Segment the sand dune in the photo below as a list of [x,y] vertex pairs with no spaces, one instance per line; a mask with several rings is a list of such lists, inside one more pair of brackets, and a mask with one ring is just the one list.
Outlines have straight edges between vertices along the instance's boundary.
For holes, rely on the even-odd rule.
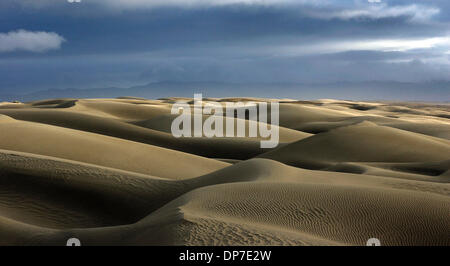
[[[178,116],[174,115],[168,114],[170,115],[162,115],[148,120],[136,122],[135,124],[143,127],[147,128],[168,133],[171,133],[171,124],[173,120]],[[282,127],[278,127],[279,129],[279,141],[282,143],[287,143],[297,141],[311,136],[311,134],[300,131]],[[245,132],[249,133],[249,120],[245,120],[229,118],[223,118],[223,128],[226,128],[226,123],[231,121],[235,123],[234,134],[236,137],[237,133],[237,124],[242,120],[245,124]],[[191,135],[194,135],[194,124],[191,120]],[[258,141],[263,140],[268,138],[262,138],[259,133],[256,139]],[[212,116],[203,115],[202,118],[203,124],[206,119]],[[262,124],[267,125],[264,123],[257,122],[256,125],[258,127]]]
[[[450,194],[450,186],[446,185],[365,175],[324,172],[294,168],[267,159],[254,159],[231,166],[210,174],[186,180],[168,180],[47,157],[3,151],[1,176],[2,186],[6,183],[22,187],[31,181],[35,187],[32,191],[24,189],[15,191],[15,197],[2,195],[0,202],[3,220],[13,224],[19,232],[32,225],[29,237],[19,236],[15,243],[42,244],[61,244],[65,236],[74,234],[84,240],[84,244],[107,244],[120,238],[126,244],[244,245],[248,244],[259,245],[275,244],[284,245],[325,245],[348,244],[361,245],[372,233],[383,237],[383,241],[388,244],[447,244],[448,239],[442,234],[449,224],[448,219],[438,219],[445,216],[449,206],[447,198]],[[55,192],[40,198],[35,198],[43,190],[51,189]],[[9,204],[17,204],[17,198],[21,206],[15,212],[8,208]],[[403,230],[395,231],[385,227],[386,222]],[[0,226],[0,236],[10,232],[5,226]],[[47,232],[45,238],[35,238],[42,231]],[[43,215],[47,209],[52,211],[53,216]],[[62,204],[64,210],[57,209],[56,203]],[[81,197],[84,204],[74,204]],[[32,200],[40,204],[24,204]],[[350,204],[357,208],[347,208]],[[69,214],[76,211],[77,216]],[[424,231],[424,226],[430,229]]]
[[340,121],[351,116],[351,113],[340,111],[333,110],[319,106],[307,105],[295,103],[287,103],[280,106],[280,125],[286,127],[296,129],[302,124],[309,122],[318,122],[322,121],[331,122]]
[[[258,138],[175,138],[170,134],[171,104],[181,98],[150,100],[132,97],[123,97],[116,99],[55,99],[23,103],[0,103],[0,245],[65,245],[68,238],[77,237],[86,245],[363,245],[371,237],[378,237],[383,245],[449,245],[450,212],[450,122],[446,116],[450,109],[444,105],[329,100],[308,101],[280,100],[280,146],[272,150],[261,150]],[[248,100],[265,101],[259,98],[209,99],[223,103]]]
[[[450,225],[449,221],[441,218],[448,214],[449,205],[446,197],[418,193],[413,198],[406,192],[396,190],[349,187],[320,184],[270,183],[257,182],[219,185],[193,191],[164,207],[181,211],[184,220],[193,224],[178,229],[185,235],[182,244],[256,244],[242,240],[245,235],[239,225],[249,225],[249,227],[263,228],[270,232],[271,228],[282,231],[294,231],[301,235],[316,236],[320,239],[327,239],[344,244],[363,244],[372,234],[380,237],[386,245],[405,244],[448,244],[448,235],[443,234]],[[225,231],[217,223],[222,222],[224,227],[235,234],[223,234],[220,238],[204,239],[204,233],[212,236],[218,231]],[[233,238],[241,239],[242,242],[233,241]],[[160,212],[170,212],[163,208]],[[385,228],[387,223],[393,228]]]
[[273,159],[284,163],[301,167],[313,168],[327,165],[330,162],[423,162],[442,161],[450,158],[450,142],[446,140],[402,130],[377,125],[367,121],[354,125],[341,127],[325,133],[318,134],[309,138],[299,141],[261,155],[260,157]]
[[[167,132],[157,130],[136,125],[108,117],[101,117],[94,115],[65,110],[41,110],[37,110],[28,108],[18,110],[0,109],[0,113],[19,120],[42,123],[67,128],[109,136],[142,143],[185,152],[211,158],[242,159],[248,159],[265,152],[260,146],[260,139],[241,138],[234,140],[227,138],[176,138]],[[286,129],[287,134],[282,133],[286,131],[281,131],[280,141],[285,142],[297,140],[310,136],[310,134],[300,132]]]
[[[135,172],[176,179],[186,178],[196,176],[222,168],[229,164],[219,161],[158,147],[92,133],[37,123],[14,120],[0,122],[0,130],[2,134],[0,141],[0,148],[4,149],[51,156],[95,164]],[[171,160],[176,160],[178,164],[172,165]]]
[[[98,108],[84,108],[85,105],[91,106],[93,104],[83,104],[89,100],[81,100],[70,106],[67,102],[75,102],[70,99],[33,102],[22,108],[4,108],[0,105],[0,113],[19,120],[42,123],[52,125],[100,134],[162,147],[181,151],[210,158],[243,159],[248,159],[266,151],[260,148],[260,138],[241,138],[233,140],[226,138],[173,138],[170,129],[171,123],[176,116],[168,114],[162,114],[158,113],[170,111],[167,106],[163,108],[159,108],[152,119],[141,120],[140,108],[147,107],[142,104],[136,104],[136,100],[126,100],[131,102],[131,106],[123,107],[121,102],[116,110],[114,108],[119,100],[101,100]],[[311,134],[280,127],[280,143],[288,143],[311,136]],[[68,106],[65,108],[58,107],[48,108],[32,108],[38,106],[48,106],[52,104]],[[132,117],[132,122],[128,123],[122,118],[124,116]],[[112,112],[106,114],[98,113],[98,109]],[[140,114],[134,118],[130,113]],[[248,124],[246,120],[246,130],[248,133]],[[118,115],[113,117],[112,113]]]

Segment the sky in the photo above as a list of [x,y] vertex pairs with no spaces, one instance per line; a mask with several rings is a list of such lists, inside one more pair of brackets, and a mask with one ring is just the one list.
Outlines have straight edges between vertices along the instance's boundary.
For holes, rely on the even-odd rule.
[[238,83],[320,83],[349,82],[450,82],[450,1],[445,0],[276,0],[41,0],[0,0],[0,94],[24,94],[46,89],[124,87],[161,81],[190,82],[208,81]]

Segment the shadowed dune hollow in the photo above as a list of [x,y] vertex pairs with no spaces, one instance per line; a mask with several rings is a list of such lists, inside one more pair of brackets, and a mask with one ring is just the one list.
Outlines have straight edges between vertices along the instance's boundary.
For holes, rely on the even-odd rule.
[[[65,245],[68,238],[78,237],[84,245],[364,245],[369,238],[377,237],[383,245],[450,245],[450,106],[443,104],[339,101],[330,99],[313,101],[279,100],[279,121],[280,145],[272,149],[260,149],[261,137],[225,138],[212,137],[174,138],[169,127],[176,116],[171,114],[171,106],[178,98],[151,100],[129,97],[114,99],[56,99],[23,103],[0,102],[0,245]],[[275,101],[267,99],[212,99],[221,103],[241,101]]]

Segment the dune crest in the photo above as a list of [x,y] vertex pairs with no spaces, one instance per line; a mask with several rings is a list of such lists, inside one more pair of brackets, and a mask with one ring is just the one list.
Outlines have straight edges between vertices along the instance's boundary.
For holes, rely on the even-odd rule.
[[329,166],[330,162],[425,162],[442,161],[450,158],[450,142],[446,140],[393,128],[383,126],[379,126],[371,122],[365,121],[354,125],[350,125],[337,128],[279,148],[273,151],[260,155],[260,157],[274,159],[292,165],[303,167],[319,168]]
[[[44,155],[83,162],[162,177],[181,179],[201,175],[224,167],[229,164],[223,162],[163,148],[97,134],[37,123],[21,121],[17,120],[11,124],[0,123],[0,129],[2,136],[0,143],[0,148],[4,149]],[[175,165],[170,162],[177,161]],[[198,165],[194,168],[190,166]]]

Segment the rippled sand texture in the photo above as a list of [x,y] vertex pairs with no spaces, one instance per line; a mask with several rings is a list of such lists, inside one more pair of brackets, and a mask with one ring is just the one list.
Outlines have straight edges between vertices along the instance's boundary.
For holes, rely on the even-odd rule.
[[[450,245],[450,106],[442,104],[391,102],[360,102],[329,100],[308,101],[280,100],[280,146],[270,150],[260,148],[261,138],[174,138],[169,131],[174,116],[169,113],[176,98],[149,100],[128,97],[117,99],[64,99],[19,103],[0,102],[0,245],[65,245],[68,238],[78,237],[84,245],[364,245],[369,238],[378,238],[383,245]],[[221,102],[244,100],[269,101],[264,99],[231,99],[212,99]]]

